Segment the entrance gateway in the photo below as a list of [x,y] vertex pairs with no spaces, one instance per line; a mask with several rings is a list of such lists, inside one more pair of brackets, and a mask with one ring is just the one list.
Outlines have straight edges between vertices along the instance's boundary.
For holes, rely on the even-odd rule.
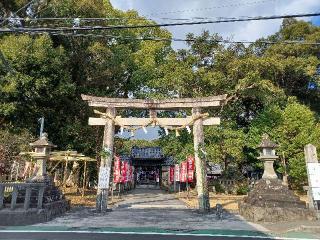
[[[123,129],[136,130],[132,126],[144,128],[150,125],[162,127],[166,129],[178,131],[185,128],[190,129],[189,126],[193,126],[194,145],[194,149],[196,173],[196,186],[198,195],[199,209],[202,213],[210,211],[209,195],[206,176],[206,161],[203,155],[203,146],[204,142],[203,125],[220,125],[220,117],[211,117],[207,114],[202,114],[202,108],[215,107],[220,107],[226,102],[226,95],[198,98],[180,98],[163,100],[112,98],[82,95],[82,99],[88,102],[89,106],[99,108],[103,108],[105,112],[94,111],[101,116],[98,118],[89,117],[89,125],[104,126],[103,149],[109,154],[104,154],[101,160],[99,176],[99,182],[102,175],[109,179],[113,153],[115,126],[120,126],[121,132]],[[149,110],[149,118],[124,118],[116,115],[116,108],[123,109],[145,109]],[[156,110],[172,110],[187,109],[192,108],[192,115],[185,118],[158,118]],[[107,197],[109,184],[98,184],[96,204],[97,211],[106,211],[107,205]],[[108,182],[107,178],[102,181]]]

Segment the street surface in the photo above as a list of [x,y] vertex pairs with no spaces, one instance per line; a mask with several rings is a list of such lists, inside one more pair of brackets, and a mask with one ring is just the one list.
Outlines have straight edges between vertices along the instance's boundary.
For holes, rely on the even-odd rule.
[[[41,233],[1,233],[0,238],[2,240],[20,240],[24,239],[25,240],[92,240],[90,239],[99,240],[150,240],[148,239],[157,240],[204,240],[213,239],[222,240],[226,239],[231,240],[235,240],[239,239],[244,240],[251,240],[257,238],[241,237],[211,236],[205,236],[183,235],[160,235],[154,234],[150,235],[150,234],[146,235],[138,234],[125,234],[107,233],[109,234],[101,233],[48,233],[45,232]],[[271,238],[262,238],[265,239],[273,239]]]
[[276,234],[258,224],[251,223],[246,221],[239,215],[226,212],[223,213],[222,219],[218,219],[213,210],[210,214],[199,214],[196,210],[188,209],[186,205],[172,194],[168,194],[160,190],[150,189],[136,189],[123,196],[124,200],[113,207],[112,212],[102,213],[96,213],[94,209],[90,208],[74,208],[64,216],[55,219],[49,222],[30,226],[12,227],[0,227],[0,240],[5,239],[14,239],[53,240],[57,239],[61,240],[104,239],[128,239],[133,240],[137,239],[141,240],[146,239],[159,240],[166,239],[170,240],[191,239],[195,240],[199,239],[272,239],[276,236],[280,239],[318,239],[315,234],[296,232],[290,233]]

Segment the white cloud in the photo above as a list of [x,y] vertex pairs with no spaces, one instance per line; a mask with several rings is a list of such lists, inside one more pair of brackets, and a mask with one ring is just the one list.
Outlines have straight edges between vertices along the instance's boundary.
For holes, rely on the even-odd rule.
[[[320,0],[240,0],[236,1],[228,0],[203,0],[199,1],[191,0],[177,0],[171,1],[153,0],[150,5],[150,0],[110,0],[115,7],[124,10],[133,9],[137,10],[140,15],[147,15],[152,18],[159,17],[181,18],[204,17],[229,17],[274,15],[283,14],[291,14],[315,12],[320,10]],[[216,32],[226,38],[232,37],[235,40],[245,40],[252,41],[258,38],[267,36],[277,31],[282,21],[280,20],[268,20],[266,21],[256,21],[237,23],[227,23],[189,26],[169,27],[168,29],[173,33],[174,37],[184,38],[186,34],[190,32],[198,34],[204,30],[208,30],[212,33]],[[174,48],[180,48],[185,47],[182,43],[175,43]],[[219,6],[230,6],[228,7],[214,8]],[[162,14],[165,12],[176,12],[174,13]],[[164,20],[154,19],[162,23]],[[304,20],[311,20],[307,18]]]

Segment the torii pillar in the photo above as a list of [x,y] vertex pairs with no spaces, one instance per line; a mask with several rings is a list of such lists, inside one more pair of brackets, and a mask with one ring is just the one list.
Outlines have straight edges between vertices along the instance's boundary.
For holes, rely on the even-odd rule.
[[203,149],[199,149],[199,146],[202,146],[204,142],[203,125],[203,119],[198,117],[201,115],[201,108],[192,108],[192,115],[194,119],[196,119],[193,126],[194,146],[195,157],[196,175],[197,184],[196,184],[198,196],[198,207],[199,211],[205,213],[210,211],[209,193],[208,191],[207,182],[207,178],[206,159],[200,157],[199,154],[199,150],[205,151]]
[[[105,122],[103,141],[103,145],[102,147],[110,150],[111,154],[110,155],[105,157],[106,158],[101,158],[101,163],[100,167],[105,167],[110,170],[111,168],[112,161],[113,155],[114,137],[115,129],[115,124],[113,120],[109,118],[106,118],[106,124]],[[109,187],[101,189],[99,187],[97,191],[96,204],[96,210],[99,212],[105,212],[107,208],[108,195]],[[116,114],[116,109],[114,108],[107,108],[106,110],[106,114],[112,118],[115,118]]]

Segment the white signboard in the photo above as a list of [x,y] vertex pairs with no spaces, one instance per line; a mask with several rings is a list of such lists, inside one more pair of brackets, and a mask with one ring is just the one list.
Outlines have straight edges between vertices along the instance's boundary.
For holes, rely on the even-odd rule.
[[309,175],[310,182],[310,186],[313,188],[320,188],[320,174],[318,175]]
[[110,170],[110,168],[108,167],[100,167],[99,172],[98,188],[101,189],[108,189],[109,187]]
[[310,175],[315,175],[320,176],[320,164],[318,163],[307,163],[307,168],[309,176]]
[[320,200],[320,188],[312,188],[313,199],[317,201]]
[[317,200],[316,201],[320,200],[320,163],[307,163],[307,170],[309,177],[309,185],[312,189],[313,200]]

